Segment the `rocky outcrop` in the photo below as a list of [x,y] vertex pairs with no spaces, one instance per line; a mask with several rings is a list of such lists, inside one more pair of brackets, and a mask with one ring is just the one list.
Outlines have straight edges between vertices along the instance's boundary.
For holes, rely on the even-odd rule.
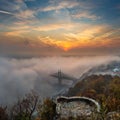
[[82,117],[84,116],[85,117],[89,118],[93,112],[99,112],[100,110],[100,106],[98,102],[90,98],[86,97],[77,97],[79,96],[71,97],[62,97],[64,96],[57,98],[56,101],[57,105],[56,108],[57,114],[59,114],[61,118],[67,118],[71,116],[75,117],[75,118],[79,116]]

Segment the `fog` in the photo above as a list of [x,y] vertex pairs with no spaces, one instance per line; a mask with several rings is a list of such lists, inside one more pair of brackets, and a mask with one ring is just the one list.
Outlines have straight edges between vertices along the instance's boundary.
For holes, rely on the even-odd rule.
[[51,96],[63,89],[69,87],[72,83],[72,81],[67,82],[65,81],[63,86],[58,85],[58,83],[57,79],[50,76],[50,74],[57,72],[59,69],[63,72],[71,76],[73,76],[77,78],[80,78],[81,75],[86,72],[93,67],[103,64],[109,63],[111,61],[115,60],[119,61],[120,59],[119,57],[115,56],[102,56],[98,57],[47,57],[19,59],[14,58],[0,57],[0,104],[11,104],[21,97],[23,96],[31,90],[35,90],[40,96],[42,98]]

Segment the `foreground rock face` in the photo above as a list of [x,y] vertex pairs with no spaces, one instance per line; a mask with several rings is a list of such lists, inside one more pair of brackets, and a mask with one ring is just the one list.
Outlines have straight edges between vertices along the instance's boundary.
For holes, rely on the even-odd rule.
[[76,97],[78,96],[72,97],[67,97],[61,96],[56,99],[56,111],[59,116],[60,120],[61,120],[61,118],[66,120],[71,117],[72,120],[72,116],[74,118],[79,118],[81,120],[101,120],[104,116],[104,120],[120,120],[120,112],[115,112],[117,111],[110,112],[103,116],[101,116],[100,107],[99,103],[96,101],[90,98],[86,97]]
[[120,120],[120,112],[113,111],[115,112],[109,112],[106,117],[106,120]]
[[76,118],[77,117],[79,116],[84,117],[82,116],[89,118],[93,112],[94,111],[99,112],[100,108],[99,104],[94,100],[86,97],[79,97],[75,96],[77,97],[61,97],[57,98],[56,102],[57,102],[56,110],[58,115],[60,115],[60,118],[67,118],[71,116]]

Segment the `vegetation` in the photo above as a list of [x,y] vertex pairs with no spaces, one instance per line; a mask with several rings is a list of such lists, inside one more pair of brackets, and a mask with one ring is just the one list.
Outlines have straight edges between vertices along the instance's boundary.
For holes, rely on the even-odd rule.
[[3,108],[1,105],[0,110],[0,120],[8,120],[8,116],[7,111],[6,112],[7,107]]
[[39,109],[40,120],[53,120],[55,118],[56,114],[56,105],[51,99],[47,98],[47,100],[46,98],[41,106],[40,104],[38,111]]
[[35,92],[32,91],[32,92],[26,95],[23,99],[18,101],[12,108],[11,113],[11,119],[14,120],[31,120],[32,118],[32,116],[35,111],[37,107],[38,101],[39,100],[38,97]]
[[101,75],[97,76],[98,75],[94,75],[90,76],[81,81],[75,85],[75,87],[70,89],[68,93],[69,96],[76,96],[74,95],[80,96],[84,96],[92,98],[97,100],[101,105],[101,106],[107,110],[107,112],[114,111],[119,111],[120,109],[120,77],[117,76],[113,77],[109,75],[103,75],[105,76]]
[[[88,118],[87,118],[84,116],[78,116],[77,118],[73,118],[71,115],[69,118],[60,118],[57,120],[111,120],[110,118],[114,118],[113,120],[120,120],[120,77],[114,76],[116,77],[113,77],[109,75],[102,75],[96,76],[98,75],[92,75],[77,83],[74,87],[69,90],[68,95],[69,96],[83,96],[90,97],[97,100],[101,105],[101,110],[99,114],[94,113]],[[39,99],[39,96],[34,92],[32,90],[32,92],[24,96],[26,97],[23,98],[18,100],[18,102],[14,104],[14,106],[10,109],[12,110],[8,110],[7,107],[0,107],[0,120],[56,120],[57,113],[56,112],[56,105],[53,100],[49,99],[51,98],[46,98],[42,103]],[[107,114],[109,113],[110,115],[108,116]]]

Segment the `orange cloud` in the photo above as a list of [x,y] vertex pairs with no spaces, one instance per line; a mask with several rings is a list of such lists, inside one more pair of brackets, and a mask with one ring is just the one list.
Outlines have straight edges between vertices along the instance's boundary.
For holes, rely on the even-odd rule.
[[90,45],[90,41],[86,40],[88,39],[84,40],[82,40],[78,41],[80,40],[77,41],[73,39],[74,40],[56,40],[52,38],[48,37],[39,37],[39,40],[48,45],[52,45],[60,48],[64,50],[65,51],[67,51],[73,48],[77,47],[81,46],[79,47],[84,47]]
[[64,50],[65,51],[67,51],[71,49],[79,47],[79,48],[83,48],[96,47],[107,46],[111,44],[111,39],[112,38],[108,37],[114,33],[114,31],[112,31],[104,33],[104,32],[106,29],[106,27],[102,26],[93,26],[95,27],[90,27],[86,29],[85,29],[79,33],[64,33],[62,37],[57,39],[53,37],[49,36],[45,37],[39,37],[39,38],[42,42],[46,44],[55,46],[60,48]]
[[[57,23],[46,25],[36,27],[34,26],[25,25],[24,22],[18,23],[20,22],[14,24],[16,25],[10,28],[11,31],[5,33],[6,36],[27,36],[27,37],[31,36],[32,38],[33,39],[48,45],[61,48],[62,49],[65,51],[67,51],[71,49],[79,47],[80,48],[97,47],[101,46],[105,46],[110,45],[112,40],[110,39],[115,39],[116,33],[119,35],[115,29],[115,31],[110,29],[111,28],[106,25],[95,25],[85,24],[65,23]],[[35,35],[34,33],[35,31]],[[36,39],[37,38],[39,39]]]
[[23,36],[20,34],[24,34],[30,31],[24,30],[17,30],[19,31],[14,31],[6,32],[5,35],[8,36]]

